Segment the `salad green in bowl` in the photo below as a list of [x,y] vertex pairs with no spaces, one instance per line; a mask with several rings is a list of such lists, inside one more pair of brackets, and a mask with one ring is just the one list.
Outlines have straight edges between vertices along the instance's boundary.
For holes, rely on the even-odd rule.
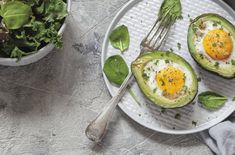
[[29,64],[35,62],[39,60],[48,54],[54,47],[58,48],[62,48],[62,35],[65,29],[66,25],[65,21],[70,9],[71,0],[9,0],[0,0],[0,22],[0,65],[11,66],[20,66]]

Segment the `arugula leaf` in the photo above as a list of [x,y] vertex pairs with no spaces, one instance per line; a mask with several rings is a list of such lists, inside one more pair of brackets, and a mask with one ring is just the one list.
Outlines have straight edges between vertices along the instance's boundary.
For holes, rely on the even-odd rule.
[[105,74],[109,81],[115,83],[113,84],[121,85],[124,81],[127,76],[128,76],[129,72],[129,71],[128,67],[126,63],[122,57],[118,55],[114,55],[116,56],[112,56],[107,59],[104,65],[104,69],[103,70]]
[[163,18],[166,17],[165,22],[164,20],[164,25],[167,26],[168,24],[176,22],[176,20],[181,19],[182,19],[182,10],[181,1],[179,0],[164,0],[161,6],[159,13],[159,18]]
[[198,98],[198,102],[202,104],[204,108],[205,107],[207,109],[211,110],[215,110],[220,108],[228,101],[227,97],[223,96],[213,92],[209,91],[205,92],[204,92],[200,94]]
[[130,38],[128,28],[124,25],[117,27],[111,34],[109,38],[110,41],[113,47],[120,50],[122,53],[129,48]]
[[28,5],[18,1],[11,1],[6,3],[1,6],[1,15],[3,19],[3,21],[8,29],[18,29],[22,27],[23,25],[27,24],[32,13],[31,7]]

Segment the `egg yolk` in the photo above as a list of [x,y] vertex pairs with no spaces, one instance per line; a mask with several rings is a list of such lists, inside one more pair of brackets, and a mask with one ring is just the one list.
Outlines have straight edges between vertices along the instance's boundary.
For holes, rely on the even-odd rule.
[[176,94],[180,92],[183,88],[185,84],[185,74],[179,69],[172,66],[169,66],[164,69],[160,71],[157,73],[155,78],[157,82],[158,87],[163,91],[168,94]]
[[214,29],[216,30],[209,31],[205,36],[203,41],[203,45],[206,52],[212,59],[217,60],[223,60],[227,59],[231,56],[233,49],[233,41],[229,34],[223,30],[221,29]]

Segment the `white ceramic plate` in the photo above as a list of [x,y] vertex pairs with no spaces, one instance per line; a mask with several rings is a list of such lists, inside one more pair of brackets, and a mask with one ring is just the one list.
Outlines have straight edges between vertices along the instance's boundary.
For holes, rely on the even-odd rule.
[[[133,82],[132,87],[133,90],[138,97],[140,102],[139,106],[127,92],[123,98],[119,105],[119,106],[127,115],[140,124],[150,129],[161,132],[171,134],[188,134],[198,132],[209,128],[224,120],[226,118],[235,110],[235,103],[231,102],[235,94],[235,80],[227,80],[201,69],[195,62],[189,54],[187,44],[187,32],[189,24],[189,15],[194,18],[204,13],[217,13],[229,20],[234,24],[235,22],[235,14],[233,10],[223,2],[219,0],[181,0],[183,8],[183,20],[177,22],[171,31],[165,45],[162,46],[162,50],[168,50],[172,47],[175,52],[183,57],[191,64],[202,80],[199,84],[199,93],[209,89],[229,97],[229,100],[224,107],[217,111],[208,111],[200,107],[197,101],[197,97],[195,100],[196,104],[190,104],[184,108],[166,110],[162,113],[162,109],[148,101],[141,92],[136,83],[137,82]],[[125,5],[113,20],[108,30],[104,41],[102,55],[102,65],[109,56],[119,54],[121,53],[112,47],[109,42],[108,37],[114,28],[119,25],[125,24],[129,28],[131,41],[129,50],[124,53],[123,57],[129,65],[138,55],[141,41],[146,35],[156,20],[158,11],[163,0],[132,0]],[[112,96],[117,92],[118,88],[114,86],[105,78],[106,84]],[[175,114],[181,114],[181,119],[175,119]],[[182,47],[179,51],[176,43],[181,43]]]

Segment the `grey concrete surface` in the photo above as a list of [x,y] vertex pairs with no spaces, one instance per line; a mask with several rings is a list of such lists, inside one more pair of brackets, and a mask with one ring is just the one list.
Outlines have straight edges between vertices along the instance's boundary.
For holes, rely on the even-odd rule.
[[128,0],[73,0],[72,11],[68,21],[69,24],[64,36],[64,46],[62,49],[53,51],[45,58],[34,64],[23,67],[0,67],[0,155],[94,155],[98,154],[113,155],[199,155],[212,155],[211,151],[193,135],[188,135],[176,136],[157,133],[147,129],[135,123],[124,114],[121,110],[117,109],[110,125],[108,134],[103,142],[99,145],[95,145],[86,138],[84,132],[86,127],[108,101],[110,97],[103,80],[100,61],[101,47],[105,32],[113,17],[117,12]]

